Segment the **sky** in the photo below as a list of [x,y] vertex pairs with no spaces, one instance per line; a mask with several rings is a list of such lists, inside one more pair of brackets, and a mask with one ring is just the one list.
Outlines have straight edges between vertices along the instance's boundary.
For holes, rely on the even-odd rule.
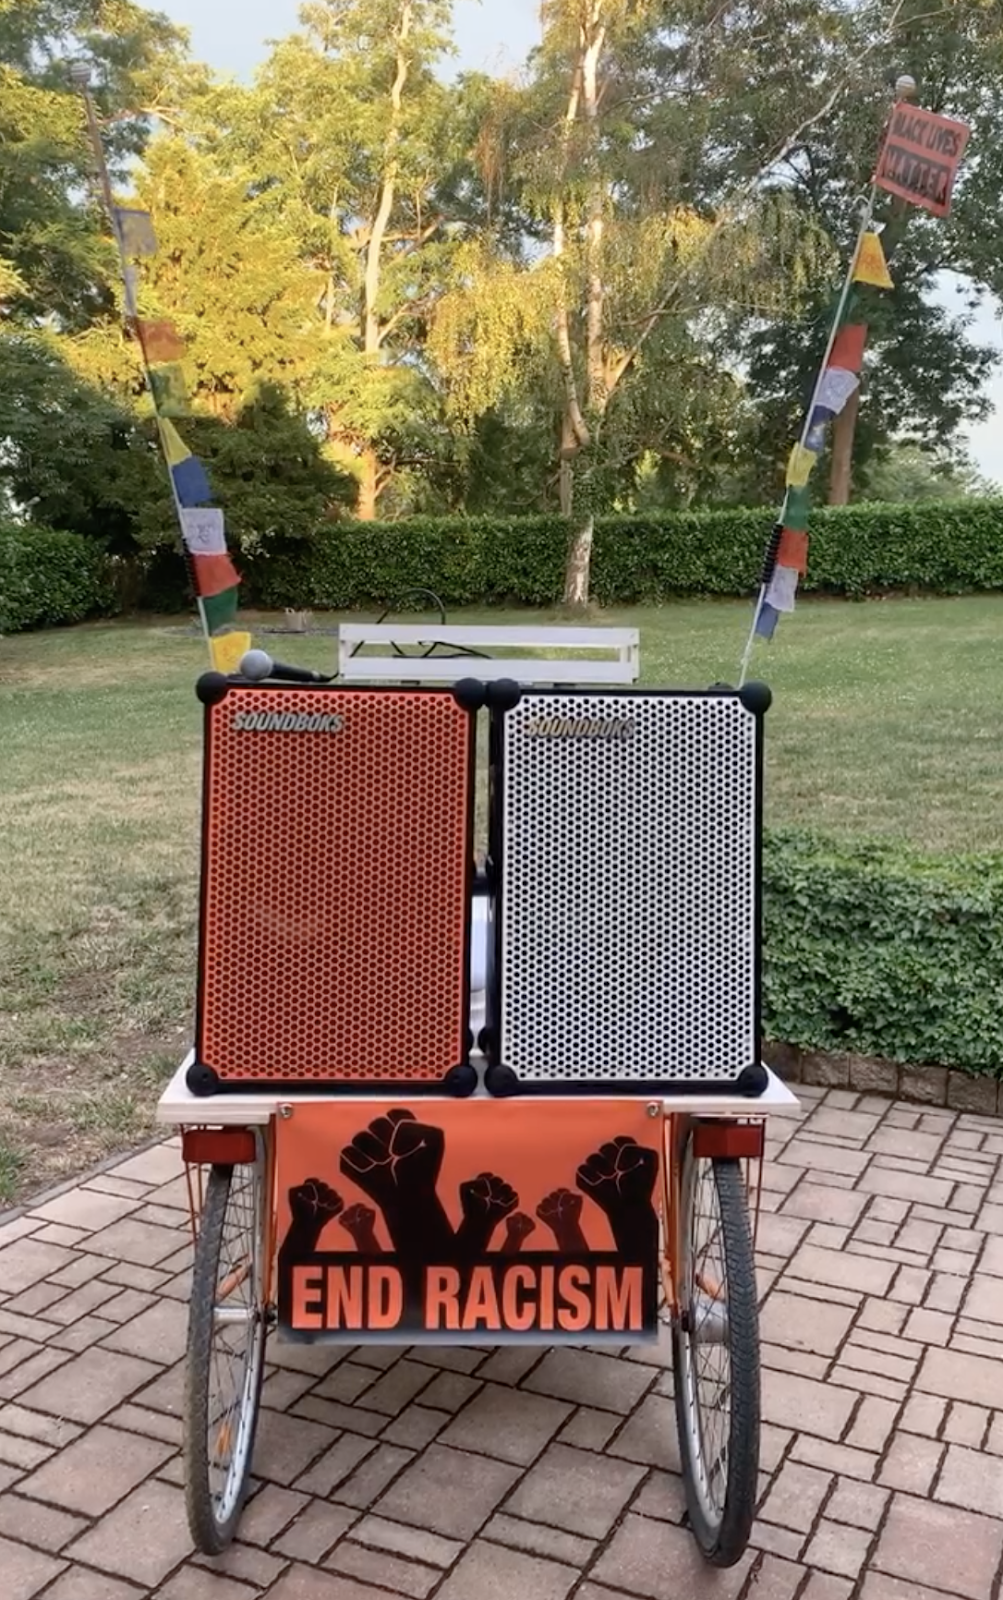
[[[193,53],[222,74],[248,80],[266,52],[267,42],[295,29],[300,0],[156,0],[156,8],[190,30]],[[454,68],[479,68],[499,74],[518,67],[539,37],[539,0],[456,0],[454,13],[457,53]],[[988,420],[969,431],[968,442],[972,457],[982,474],[1003,486],[1003,364],[986,390],[994,408]],[[972,331],[973,338],[1003,352],[1003,325],[1000,305],[990,298],[978,313]],[[946,282],[936,297],[952,311],[958,303],[952,283]]]

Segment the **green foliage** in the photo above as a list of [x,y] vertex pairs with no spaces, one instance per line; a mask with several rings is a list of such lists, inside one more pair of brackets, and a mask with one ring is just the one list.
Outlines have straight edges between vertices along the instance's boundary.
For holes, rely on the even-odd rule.
[[[302,403],[303,386],[312,369],[315,344],[310,325],[317,290],[311,272],[299,258],[294,240],[271,216],[263,198],[249,193],[246,173],[221,170],[213,159],[197,154],[182,137],[167,133],[153,140],[137,178],[136,203],[147,206],[154,218],[159,251],[144,266],[137,299],[142,317],[169,317],[185,342],[184,387],[196,410],[228,421],[256,396],[263,381],[279,384]],[[123,338],[121,288],[114,314],[94,322],[87,334],[61,345],[69,363],[81,374],[149,414],[139,343]]]
[[[263,384],[255,399],[244,405],[228,423],[206,416],[193,417],[178,424],[187,445],[205,463],[216,503],[224,508],[229,548],[239,557],[266,543],[271,549],[285,549],[313,536],[318,523],[348,508],[354,499],[354,484],[327,458],[303,417],[290,410],[286,393],[277,385]],[[148,504],[135,508],[138,541],[146,550],[177,542],[177,525],[164,469],[156,452],[157,487]]]
[[426,326],[465,226],[469,146],[474,140],[462,85],[450,89],[435,75],[449,45],[449,0],[320,0],[301,9],[299,31],[274,45],[252,88],[217,87],[188,108],[186,135],[213,153],[222,170],[239,170],[258,199],[258,211],[293,244],[311,280],[311,306],[301,325],[310,344],[311,361],[300,392],[325,433],[329,453],[361,481],[360,512],[368,516],[420,449],[421,438],[442,408],[423,359]]
[[[399,524],[343,522],[329,525],[297,551],[262,538],[244,565],[250,592],[259,604],[341,608],[391,602],[412,586],[430,587],[449,605],[513,602],[535,605],[553,605],[562,594],[568,523],[558,515],[514,518],[414,518]],[[872,593],[914,589],[946,594],[1003,589],[1003,500],[966,501],[821,509],[813,516],[808,576],[801,583],[805,590],[856,598]],[[679,596],[740,597],[754,593],[773,513],[766,509],[711,512],[673,512],[631,517],[601,517],[596,520],[593,593],[602,604],[655,602]]]
[[165,17],[129,0],[0,0],[0,257],[18,274],[19,288],[0,307],[0,316],[24,323],[49,318],[64,330],[84,327],[97,309],[108,303],[107,278],[112,258],[85,197],[92,180],[92,163],[80,97],[67,79],[66,62],[76,56],[90,65],[95,102],[105,122],[108,158],[116,174],[145,147],[151,117],[164,102],[170,104],[181,68],[179,34]]
[[8,633],[24,629],[80,622],[91,616],[110,612],[113,603],[109,569],[104,553],[94,543],[73,534],[40,527],[0,526],[0,631]]
[[[271,381],[358,487],[359,514],[547,512],[577,491],[579,513],[767,502],[779,494],[782,465],[825,338],[821,313],[843,268],[895,72],[912,70],[924,105],[972,120],[973,132],[951,217],[942,221],[880,201],[897,289],[863,296],[870,330],[855,460],[857,497],[902,498],[879,464],[892,439],[944,450],[983,409],[993,354],[972,341],[968,318],[980,290],[1003,283],[1000,213],[1003,32],[998,2],[958,0],[933,12],[919,0],[892,7],[825,0],[740,8],[634,0],[547,0],[541,43],[517,81],[471,73],[446,81],[452,27],[450,0],[310,0],[291,35],[274,43],[252,84],[221,82],[187,57],[185,36],[134,0],[0,0],[0,344],[0,499],[38,522],[93,532],[124,553],[170,535],[158,465],[140,421],[146,408],[135,342],[124,336],[117,260],[97,200],[80,97],[67,84],[66,61],[85,55],[114,185],[152,210],[161,248],[140,272],[141,313],[173,318],[189,344],[184,373],[199,416],[231,424]],[[285,521],[280,498],[260,476],[240,475],[236,518],[256,535]],[[969,274],[954,318],[926,301],[943,269]],[[53,354],[85,384],[75,387],[53,368]],[[572,391],[585,421],[568,430]],[[572,461],[588,431],[591,459]]]
[[915,445],[898,444],[875,455],[862,474],[863,499],[901,504],[919,501],[941,501],[992,495],[996,490],[982,477],[964,452],[927,450]]
[[[120,557],[165,548],[183,573],[180,557],[174,555],[178,534],[175,510],[152,420],[143,420],[127,397],[97,387],[65,363],[59,343],[49,336],[0,329],[0,436],[6,444],[0,456],[0,500],[23,508],[31,521],[93,538]],[[328,517],[352,505],[355,484],[327,458],[304,417],[291,408],[286,390],[264,381],[226,420],[205,414],[179,422],[185,441],[207,466],[217,503],[224,508],[230,546],[238,552],[264,539],[295,540],[309,536]],[[165,591],[158,582],[146,600],[158,606]]]
[[764,852],[764,1026],[767,1037],[807,1049],[851,1052],[919,1065],[928,1063],[997,1075],[1003,1058],[1003,1012],[997,1002],[1003,980],[1003,853],[938,858],[892,843],[836,842],[798,830],[771,833]]
[[[752,73],[740,48],[741,29],[722,28],[720,47],[749,78],[749,89],[734,95],[734,138],[722,147],[727,161],[740,160],[750,93],[767,82],[770,71],[816,83],[820,31],[829,37],[827,77],[818,86],[820,111],[787,146],[782,171],[772,174],[835,240],[845,263],[857,224],[855,198],[869,186],[890,86],[900,71],[913,74],[920,106],[967,121],[972,128],[950,218],[945,221],[879,193],[877,215],[895,289],[889,292],[866,289],[859,295],[858,314],[869,325],[861,408],[854,439],[854,486],[863,494],[871,455],[895,439],[937,448],[954,444],[963,428],[986,415],[985,386],[999,355],[973,336],[973,314],[986,287],[998,290],[1003,279],[1003,212],[989,200],[1003,182],[1003,148],[995,130],[1003,111],[1003,10],[988,0],[956,0],[934,11],[921,0],[894,5],[833,7],[810,0],[793,26],[791,7],[775,7],[775,21],[790,34],[770,69],[768,37],[760,34]],[[735,353],[743,364],[757,412],[742,492],[762,490],[760,462],[768,473],[789,445],[825,347],[826,321],[839,272],[817,281],[813,315],[799,321],[734,319]],[[932,298],[947,272],[961,275],[953,312]],[[759,8],[752,8],[747,28],[759,31]],[[839,84],[841,91],[829,99],[829,84]]]

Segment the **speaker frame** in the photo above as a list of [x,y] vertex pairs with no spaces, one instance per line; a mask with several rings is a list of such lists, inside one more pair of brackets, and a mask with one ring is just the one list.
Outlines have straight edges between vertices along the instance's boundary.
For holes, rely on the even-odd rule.
[[[247,1094],[267,1094],[295,1100],[317,1095],[356,1098],[440,1096],[467,1097],[477,1088],[478,1074],[469,1057],[474,1044],[469,1025],[471,998],[470,971],[473,912],[472,897],[475,871],[474,852],[477,758],[477,715],[485,700],[484,686],[474,679],[455,684],[358,683],[298,684],[276,681],[252,684],[240,676],[208,672],[198,679],[195,693],[204,706],[201,799],[200,871],[194,1043],[194,1057],[185,1074],[188,1091],[200,1099]],[[372,698],[403,693],[423,698],[450,696],[468,717],[466,843],[463,893],[463,958],[456,1062],[438,1078],[421,1079],[388,1077],[378,1079],[223,1077],[201,1057],[204,1039],[210,848],[207,820],[210,805],[212,709],[225,698],[231,688],[251,688],[277,696],[321,692]]]
[[531,693],[582,701],[584,716],[589,702],[597,699],[622,701],[625,706],[635,699],[694,700],[737,699],[755,720],[753,876],[754,880],[753,1035],[749,1042],[749,1062],[731,1079],[659,1077],[656,1073],[642,1080],[551,1079],[525,1080],[505,1062],[502,1036],[503,987],[502,978],[502,950],[506,910],[504,812],[505,786],[505,716],[514,705],[489,705],[489,739],[488,866],[493,918],[488,933],[486,997],[486,1022],[478,1041],[488,1063],[484,1087],[495,1097],[522,1095],[558,1098],[594,1095],[645,1096],[745,1096],[754,1102],[768,1087],[769,1077],[761,1059],[762,1049],[764,722],[773,694],[764,683],[751,682],[738,689],[721,683],[704,690],[667,689],[617,686],[541,685],[520,693],[519,700]]

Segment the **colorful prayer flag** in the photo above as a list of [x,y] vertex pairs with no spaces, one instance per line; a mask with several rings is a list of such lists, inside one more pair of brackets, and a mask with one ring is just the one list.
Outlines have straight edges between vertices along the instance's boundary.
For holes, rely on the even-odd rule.
[[142,209],[115,207],[114,212],[115,223],[123,253],[128,256],[150,256],[156,254],[157,242],[150,214]]
[[777,564],[766,595],[766,602],[779,613],[793,612],[795,608],[795,598],[798,582],[798,573],[793,568]]
[[212,498],[211,488],[203,464],[193,455],[186,453],[185,457],[171,465],[171,473],[178,502],[181,507],[195,507],[203,504]]
[[124,303],[127,316],[134,318],[137,316],[137,298],[140,279],[139,269],[132,265],[127,265],[124,269]]
[[183,371],[178,362],[150,369],[150,381],[156,407],[160,415],[166,417],[180,417],[190,415],[190,408]]
[[817,454],[798,443],[793,446],[788,462],[786,474],[786,481],[789,487],[802,487],[806,485],[817,460]]
[[169,419],[158,419],[162,446],[168,465],[173,468],[191,457],[191,453]]
[[894,288],[879,235],[868,231],[861,234],[854,266],[853,281],[884,289]]
[[214,507],[199,507],[180,510],[180,517],[183,536],[186,547],[194,555],[210,555],[225,554],[226,548],[224,517],[222,510]]
[[861,369],[868,325],[861,323],[847,324],[840,329],[830,352],[827,369],[842,369],[849,374],[859,374]]
[[823,451],[825,444],[825,435],[828,417],[813,420],[805,437],[805,447],[817,456]]
[[238,672],[242,657],[252,648],[252,635],[247,632],[231,632],[211,640],[210,649],[213,665],[216,670],[229,675]]
[[772,639],[780,614],[769,602],[764,600],[759,609],[755,629],[756,634],[763,638],[768,640]]
[[783,524],[786,529],[802,532],[807,529],[810,506],[810,498],[806,487],[789,487],[785,500],[782,517]]
[[239,585],[240,579],[229,555],[224,551],[223,553],[197,554],[193,556],[192,566],[195,591],[200,598],[208,598],[219,594],[230,588],[235,588]]
[[834,416],[841,412],[858,386],[859,380],[855,373],[846,370],[838,364],[832,363],[827,367],[822,376],[817,398],[817,409],[825,408]]
[[808,536],[805,531],[796,530],[785,526],[782,532],[777,557],[778,565],[791,568],[799,575],[804,576],[807,570]]
[[147,361],[151,363],[173,363],[183,359],[186,352],[185,342],[178,333],[172,321],[168,319],[148,321],[138,319],[136,326],[137,332]]
[[216,634],[220,628],[232,623],[236,618],[238,607],[238,588],[235,586],[215,595],[200,597],[199,604],[207,631],[211,635]]

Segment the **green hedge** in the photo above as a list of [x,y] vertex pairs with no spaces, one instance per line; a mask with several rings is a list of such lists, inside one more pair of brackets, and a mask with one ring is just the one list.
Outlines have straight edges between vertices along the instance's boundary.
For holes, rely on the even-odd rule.
[[842,843],[795,830],[772,832],[766,842],[764,876],[764,1024],[767,1037],[810,1050],[852,1052],[915,1065],[936,1064],[994,1076],[1003,1074],[1003,853],[943,859],[891,843]]
[[[411,587],[430,587],[450,606],[492,603],[553,604],[562,594],[567,526],[557,515],[514,519],[417,518],[395,524],[346,522],[325,526],[311,541],[267,548],[241,558],[249,598],[268,609],[295,606],[338,609],[392,603]],[[1003,588],[1003,499],[899,506],[881,504],[819,509],[812,514],[809,570],[803,589],[856,598],[874,592],[917,589],[941,593]],[[755,590],[772,509],[664,513],[657,516],[607,517],[598,519],[593,564],[593,594],[601,604],[653,602],[678,596],[746,596]]]
[[[241,600],[245,606],[344,609],[394,604],[409,588],[430,587],[451,608],[467,604],[552,606],[561,596],[568,526],[556,515],[515,519],[416,518],[396,524],[345,522],[325,525],[312,540],[275,540],[253,551],[235,552],[245,580]],[[1003,588],[1003,499],[953,503],[820,509],[813,514],[809,571],[802,588],[851,597],[898,590],[950,593]],[[771,509],[671,513],[598,519],[593,564],[593,596],[604,605],[655,602],[679,596],[747,596],[756,588]],[[125,608],[174,610],[187,607],[185,566],[175,546],[166,544],[133,563],[116,562],[108,581],[99,549],[85,540],[41,529],[0,528],[0,629],[13,629],[72,621],[114,607],[113,592]]]
[[99,546],[81,536],[38,527],[14,527],[0,527],[0,632],[8,633],[31,628],[78,622],[113,608],[113,589],[107,559]]

